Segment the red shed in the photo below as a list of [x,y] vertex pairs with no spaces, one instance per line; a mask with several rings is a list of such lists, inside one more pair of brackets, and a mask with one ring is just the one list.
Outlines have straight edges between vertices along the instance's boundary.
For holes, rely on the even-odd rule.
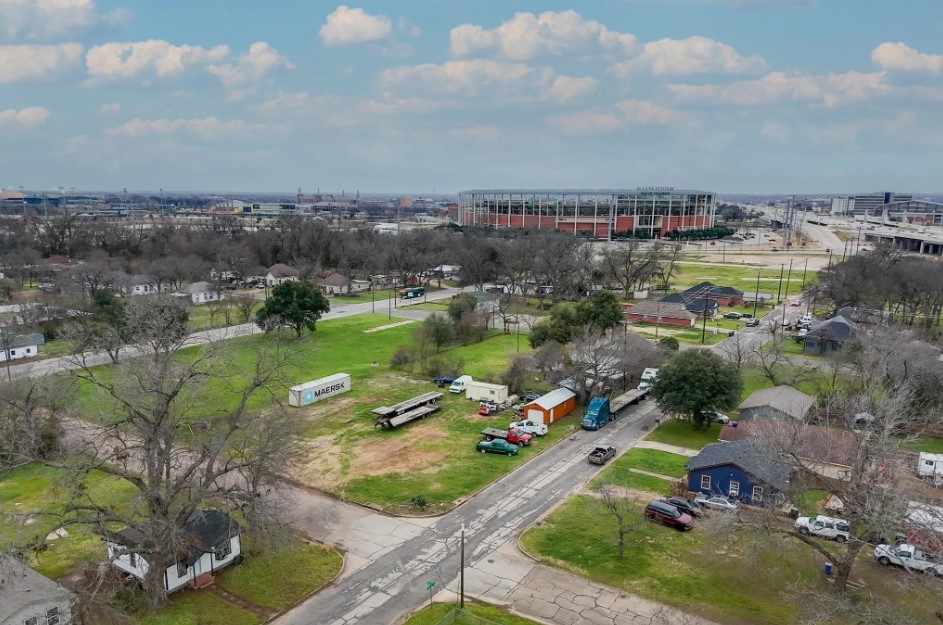
[[525,405],[524,412],[527,419],[542,422],[548,425],[570,414],[576,408],[576,395],[567,388],[558,388]]

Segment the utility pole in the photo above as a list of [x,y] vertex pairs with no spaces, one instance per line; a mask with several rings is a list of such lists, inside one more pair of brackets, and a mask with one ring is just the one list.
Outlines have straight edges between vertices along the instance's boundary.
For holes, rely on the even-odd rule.
[[2,345],[5,362],[8,381],[12,381],[11,370],[11,361],[9,341],[10,341],[8,334],[2,326],[0,326],[0,347]]
[[806,281],[806,275],[808,263],[808,258],[806,258],[805,261],[802,279],[802,284],[801,289],[804,293],[804,289]]
[[705,289],[703,312],[702,333],[701,344],[703,345],[705,343],[706,335],[707,306],[708,300],[708,294],[712,291],[713,287],[709,287]]
[[461,555],[460,572],[460,608],[464,609],[464,602],[465,598],[464,587],[464,580],[465,558],[464,552],[465,542],[465,526],[462,522],[461,533],[461,547],[460,551]]
[[784,272],[785,265],[781,263],[781,272],[779,282],[779,286],[777,296],[777,305],[782,303],[781,294],[782,296],[782,283]]
[[754,300],[753,317],[756,318],[757,314],[757,309],[759,297],[760,279],[761,271],[758,271],[755,296]]
[[789,268],[787,275],[785,294],[786,299],[788,300],[789,294],[789,286],[791,277],[791,273],[794,260],[790,259]]

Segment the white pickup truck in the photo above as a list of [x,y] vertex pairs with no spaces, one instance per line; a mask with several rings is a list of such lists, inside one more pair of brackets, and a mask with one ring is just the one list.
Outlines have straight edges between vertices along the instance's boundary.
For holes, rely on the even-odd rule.
[[930,554],[911,544],[903,543],[896,545],[881,544],[874,549],[874,556],[880,564],[885,565],[892,564],[903,567],[911,571],[922,572],[931,572],[943,577],[943,565]]
[[820,515],[814,517],[798,517],[795,522],[795,528],[801,533],[835,540],[839,542],[846,542],[849,538],[849,526],[847,521],[826,516]]
[[539,436],[545,436],[548,432],[548,428],[546,424],[530,420],[523,420],[511,423],[508,427],[509,429],[515,429],[523,433]]

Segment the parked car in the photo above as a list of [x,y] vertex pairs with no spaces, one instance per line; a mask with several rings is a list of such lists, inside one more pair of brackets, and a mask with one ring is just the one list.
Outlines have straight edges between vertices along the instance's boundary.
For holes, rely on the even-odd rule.
[[692,500],[677,496],[669,496],[661,498],[661,501],[669,504],[690,515],[694,518],[698,518],[704,516],[704,509]]
[[723,314],[723,317],[727,319],[740,319],[744,316],[740,313],[735,311],[730,311],[732,312],[727,312]]
[[538,391],[529,390],[524,392],[523,399],[525,403],[528,403],[534,401],[540,397],[541,395]]
[[727,498],[720,496],[709,496],[700,494],[695,497],[695,503],[710,510],[714,510],[726,512],[736,511],[739,507],[737,503],[729,501]]
[[790,306],[794,307],[798,307],[802,305],[802,301],[800,300],[794,300],[790,302]]
[[545,436],[548,432],[548,426],[543,423],[530,420],[521,420],[510,424],[509,423],[508,429],[516,429],[522,432],[538,436]]
[[801,533],[807,535],[812,535],[824,538],[832,539],[842,543],[849,539],[849,526],[847,521],[822,515],[812,517],[801,516],[796,519],[795,528]]
[[673,505],[664,502],[659,500],[652,500],[646,507],[644,511],[645,518],[652,521],[657,521],[681,531],[683,531],[691,528],[693,524],[693,518]]
[[885,544],[879,544],[874,551],[874,556],[879,563],[886,566],[892,564],[903,567],[911,571],[933,573],[943,577],[943,565],[936,560],[933,555],[925,552],[910,543],[903,543],[892,546]]
[[457,379],[453,376],[438,376],[431,379],[437,386],[441,388],[450,385]]
[[725,425],[730,424],[730,417],[727,415],[717,411],[705,411],[702,413],[708,421],[712,423],[719,423]]
[[746,323],[746,327],[758,327],[760,324],[760,320],[757,318],[749,318]]
[[484,453],[490,452],[493,453],[501,453],[510,456],[516,455],[518,452],[518,446],[510,443],[503,439],[497,438],[490,441],[484,440],[478,442],[476,448],[479,452]]

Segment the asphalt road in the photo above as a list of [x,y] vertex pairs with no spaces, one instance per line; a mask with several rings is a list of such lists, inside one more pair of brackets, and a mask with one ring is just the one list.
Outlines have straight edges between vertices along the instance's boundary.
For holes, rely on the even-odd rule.
[[[439,591],[458,576],[460,565],[459,549],[462,524],[466,526],[465,539],[466,567],[489,557],[502,544],[596,474],[600,468],[587,462],[586,457],[594,445],[612,445],[623,452],[652,428],[657,412],[655,403],[648,400],[623,411],[617,420],[598,432],[578,431],[488,487],[468,502],[440,518],[409,540],[309,599],[275,622],[280,625],[388,625],[429,598],[428,582],[436,582],[432,592]],[[474,461],[503,461],[500,456],[474,459]]]

